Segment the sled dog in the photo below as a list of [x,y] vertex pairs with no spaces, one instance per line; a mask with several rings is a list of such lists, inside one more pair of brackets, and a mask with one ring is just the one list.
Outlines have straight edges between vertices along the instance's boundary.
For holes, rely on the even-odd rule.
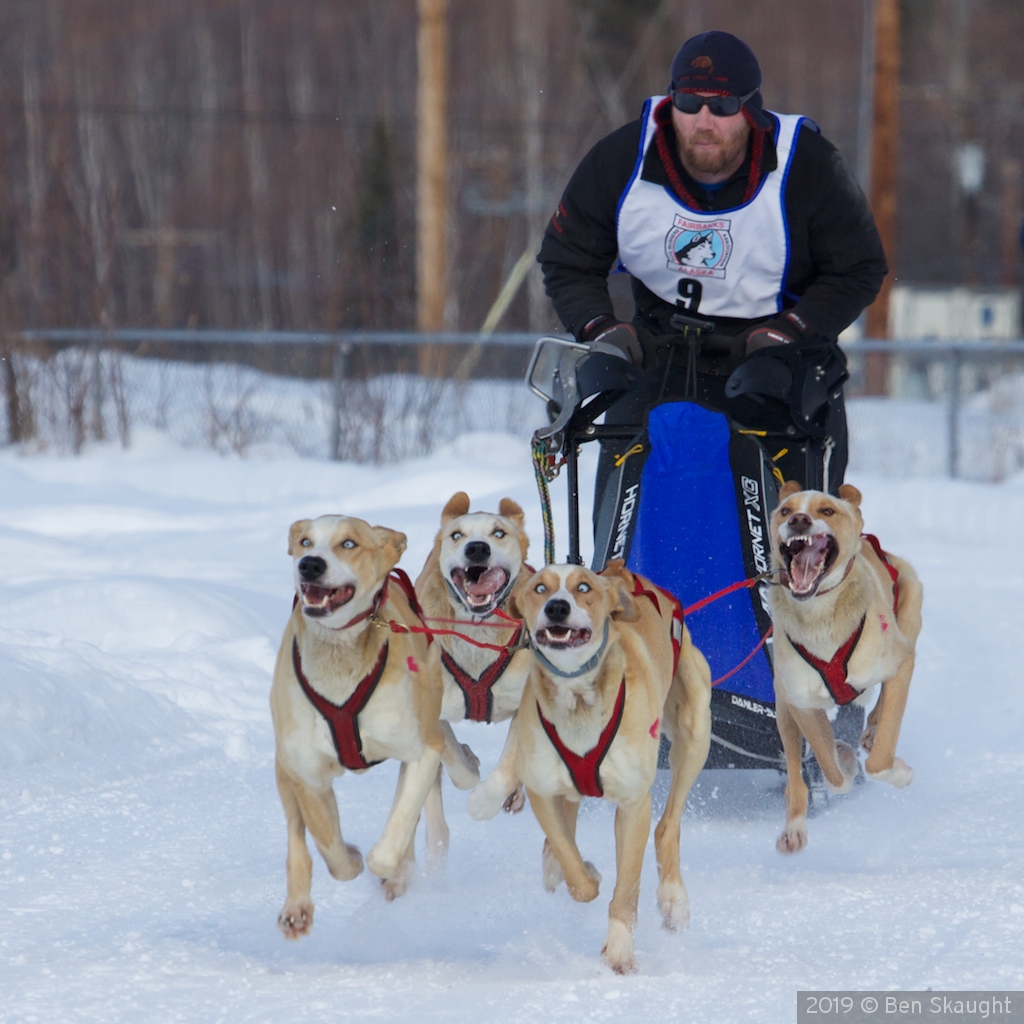
[[[516,717],[532,656],[522,637],[522,627],[514,621],[502,628],[512,590],[523,571],[529,543],[523,528],[524,514],[518,503],[503,497],[497,513],[470,512],[470,500],[466,492],[456,492],[444,507],[439,531],[415,586],[429,624],[437,624],[444,691],[441,717],[446,721],[500,722],[511,719],[503,751],[497,767],[469,794],[469,813],[480,821],[493,817],[504,804],[508,810],[521,810],[525,801],[515,769]],[[428,803],[428,835],[437,827],[443,828],[443,815],[439,813],[440,777]],[[471,640],[504,649],[476,646]]]
[[835,740],[826,712],[839,704],[867,702],[875,685],[882,686],[859,742],[868,755],[864,766],[867,777],[902,788],[912,781],[913,771],[895,752],[915,659],[915,644],[921,628],[922,587],[910,564],[883,551],[876,538],[862,533],[861,494],[854,486],[842,485],[838,498],[818,491],[803,491],[797,482],[787,481],[782,488],[770,526],[774,567],[780,569],[780,585],[770,588],[769,604],[774,627],[774,673],[777,722],[787,761],[786,826],[776,845],[780,853],[794,853],[806,845],[807,788],[801,776],[802,737],[807,739],[831,793],[849,792],[858,772],[857,752],[849,745]]
[[332,515],[295,522],[290,529],[288,550],[294,561],[296,597],[277,658],[270,699],[276,744],[276,779],[287,822],[287,899],[277,922],[286,937],[295,939],[309,931],[314,909],[310,893],[312,863],[304,835],[308,829],[333,878],[349,881],[362,871],[363,861],[358,848],[343,841],[332,780],[347,770],[359,774],[388,757],[401,762],[397,791],[381,837],[366,855],[367,867],[381,879],[389,900],[403,894],[412,878],[414,837],[419,815],[442,760],[456,784],[467,790],[480,780],[440,719],[442,688],[438,654],[423,634],[393,632],[386,624],[422,626],[412,588],[404,574],[392,572],[406,546],[406,535],[356,518]]
[[601,878],[592,864],[583,860],[575,840],[577,814],[582,796],[598,796],[615,804],[616,879],[602,959],[618,974],[634,970],[633,933],[636,919],[642,861],[650,830],[651,798],[661,732],[671,739],[672,782],[665,810],[654,834],[659,876],[657,899],[665,927],[672,930],[689,923],[688,899],[679,868],[680,821],[689,789],[705,762],[710,744],[710,670],[682,622],[682,608],[673,596],[613,560],[600,576],[578,565],[547,566],[535,575],[520,577],[512,601],[528,629],[535,654],[519,711],[517,769],[546,838],[542,858],[544,886],[551,892],[564,880],[573,899],[584,902],[597,898]]

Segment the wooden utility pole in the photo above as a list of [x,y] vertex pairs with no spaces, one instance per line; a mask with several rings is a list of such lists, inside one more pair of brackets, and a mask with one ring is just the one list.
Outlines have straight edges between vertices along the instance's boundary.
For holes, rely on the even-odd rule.
[[1001,243],[1002,283],[1009,287],[1016,287],[1020,284],[1019,269],[1021,257],[1021,245],[1022,217],[1024,217],[1024,166],[1019,159],[1005,158],[1002,164],[1002,186],[1001,209],[1002,232]]
[[[892,284],[896,276],[897,254],[896,249],[900,84],[900,0],[875,0],[875,55],[871,173],[871,206],[888,262],[889,272],[878,296],[867,312],[867,337],[873,339],[887,338],[889,334],[889,306]],[[880,353],[866,358],[865,389],[868,394],[879,395],[887,392],[888,358]]]
[[[447,34],[448,0],[418,0],[417,191],[417,329],[424,332],[439,331],[443,329],[448,287],[448,181]],[[420,369],[431,376],[440,373],[440,353],[431,346],[420,346]]]

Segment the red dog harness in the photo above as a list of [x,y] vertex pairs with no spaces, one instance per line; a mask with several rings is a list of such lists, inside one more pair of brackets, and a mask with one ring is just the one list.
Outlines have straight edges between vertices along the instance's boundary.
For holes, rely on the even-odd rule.
[[475,678],[459,665],[449,653],[442,649],[441,661],[463,693],[465,704],[465,717],[470,720],[491,723],[493,697],[492,688],[508,667],[517,651],[523,628],[521,622],[517,627],[507,647],[492,664],[485,669],[479,678]]
[[584,755],[578,755],[569,749],[562,741],[554,725],[543,716],[538,701],[537,710],[540,721],[549,739],[565,765],[578,792],[584,796],[599,797],[603,796],[603,788],[600,781],[599,772],[600,766],[617,732],[623,715],[625,696],[625,677],[623,677],[611,718],[601,733],[595,746]]
[[[671,638],[673,650],[673,676],[677,668],[681,650],[681,645],[683,621],[683,608],[680,601],[673,594],[653,583],[650,585],[671,603],[672,607]],[[631,596],[646,596],[651,600],[660,615],[660,605],[655,592],[644,588],[639,577],[634,574],[634,588]]]
[[351,696],[341,705],[334,704],[313,689],[302,669],[297,640],[293,639],[292,657],[295,674],[307,698],[326,720],[329,726],[339,761],[344,768],[351,770],[365,769],[381,762],[367,762],[363,755],[357,717],[368,702],[381,678],[386,664],[389,645],[385,642],[372,669],[360,682]]
[[[860,692],[851,687],[847,681],[849,661],[861,637],[866,619],[866,615],[861,620],[856,630],[828,661],[818,658],[787,636],[792,646],[803,659],[817,671],[837,706],[849,704],[859,696]],[[882,549],[876,536],[862,533],[862,538],[869,542],[890,575],[893,587],[893,609],[895,617],[897,611],[899,595],[898,572]]]

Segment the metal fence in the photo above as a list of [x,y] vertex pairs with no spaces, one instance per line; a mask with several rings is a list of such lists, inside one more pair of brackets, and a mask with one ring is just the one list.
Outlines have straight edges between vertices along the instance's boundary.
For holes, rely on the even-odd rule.
[[[534,333],[481,334],[381,332],[342,333],[172,330],[40,330],[0,339],[4,359],[0,440],[26,448],[76,452],[91,441],[116,439],[127,446],[148,430],[164,433],[179,443],[247,453],[262,448],[286,448],[306,456],[381,462],[425,454],[465,433],[502,432],[527,437],[544,417],[543,406],[521,384]],[[947,476],[996,481],[1024,469],[1024,342],[863,341],[845,345],[852,377],[846,388],[851,437],[851,471],[887,476]],[[864,394],[865,362],[881,358],[889,393],[876,397]]]

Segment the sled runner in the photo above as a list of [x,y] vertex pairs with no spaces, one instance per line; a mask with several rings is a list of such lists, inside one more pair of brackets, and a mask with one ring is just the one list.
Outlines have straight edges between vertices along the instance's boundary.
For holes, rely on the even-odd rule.
[[[824,391],[808,391],[821,377],[765,363],[766,372],[734,376],[728,384],[739,395],[761,387],[775,415],[751,415],[745,424],[703,401],[693,380],[698,355],[713,323],[679,316],[670,362],[686,373],[682,399],[666,389],[668,369],[646,372],[629,364],[617,350],[547,337],[537,342],[526,377],[531,390],[547,401],[551,424],[534,432],[534,454],[545,512],[546,540],[553,536],[545,489],[564,464],[569,494],[568,561],[580,564],[578,451],[581,444],[598,440],[603,446],[602,464],[598,471],[593,569],[599,570],[612,558],[626,558],[628,567],[675,594],[687,609],[686,621],[694,641],[708,659],[712,672],[712,744],[706,768],[784,768],[783,751],[775,723],[771,623],[766,607],[767,588],[771,585],[768,524],[785,471],[809,487],[825,490],[829,476],[829,445],[821,425],[826,417],[829,391],[837,392],[846,376],[830,366]],[[842,707],[834,725],[837,737],[856,743],[864,724],[862,708]],[[554,562],[553,539],[544,557]],[[809,775],[817,768],[808,753]],[[608,412],[605,423],[594,422]]]

